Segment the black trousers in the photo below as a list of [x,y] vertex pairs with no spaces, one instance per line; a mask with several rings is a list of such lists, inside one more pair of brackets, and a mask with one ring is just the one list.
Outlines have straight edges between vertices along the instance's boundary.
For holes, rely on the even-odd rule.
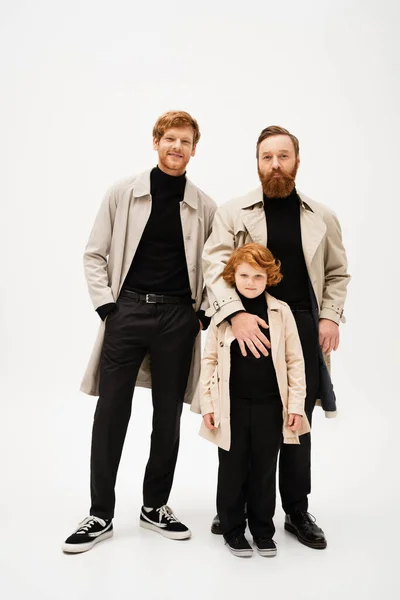
[[171,490],[179,446],[180,422],[184,395],[191,363],[193,343],[199,331],[199,323],[191,304],[150,304],[134,301],[128,292],[122,292],[117,303],[117,309],[107,317],[100,369],[100,393],[94,417],[91,453],[91,504],[90,514],[103,518],[112,518],[114,514],[116,477],[131,412],[132,398],[139,368],[146,353],[150,353],[152,384],[153,417],[150,454],[145,473],[143,487],[143,505],[155,508],[166,504]]
[[[309,433],[300,437],[300,446],[282,443],[279,462],[279,484],[282,506],[286,514],[290,514],[296,511],[308,511],[308,495],[311,490],[311,437]],[[318,335],[311,311],[293,311],[304,355],[307,392],[305,404],[305,411],[311,425],[313,411],[319,391],[320,379],[319,373],[320,369],[318,341]]]
[[[225,537],[244,532],[246,525],[244,515],[245,503],[247,498],[247,511],[249,527],[253,537],[272,537],[275,531],[273,520],[275,509],[276,481],[276,469],[282,434],[282,402],[278,394],[257,402],[256,400],[231,398],[230,424],[231,428],[231,447],[229,452],[219,448],[219,462],[217,496],[217,508],[223,533]],[[245,482],[247,490],[243,491]]]

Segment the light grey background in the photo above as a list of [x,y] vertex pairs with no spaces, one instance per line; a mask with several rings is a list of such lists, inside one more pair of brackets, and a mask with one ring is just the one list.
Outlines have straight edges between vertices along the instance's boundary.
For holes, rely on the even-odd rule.
[[[246,594],[275,594],[282,598],[386,597],[396,599],[395,557],[398,551],[399,466],[398,389],[398,261],[399,77],[399,3],[389,0],[248,2],[164,2],[15,0],[1,3],[0,48],[1,88],[0,102],[1,220],[2,261],[1,266],[0,371],[2,416],[0,420],[1,492],[0,586],[9,598],[59,599],[93,597],[184,598],[241,598]],[[276,519],[279,554],[275,560],[238,561],[208,531],[214,508],[217,461],[215,449],[198,437],[199,417],[183,411],[181,451],[170,505],[194,532],[191,542],[178,544],[138,529],[142,477],[148,453],[151,416],[149,392],[138,390],[119,475],[114,539],[83,556],[62,556],[60,543],[87,514],[90,433],[95,400],[77,391],[99,325],[86,290],[82,267],[82,253],[103,194],[110,183],[157,164],[150,133],[158,114],[171,109],[185,109],[198,119],[203,137],[187,170],[190,178],[220,204],[257,186],[255,142],[261,129],[273,123],[287,127],[300,138],[301,165],[296,186],[307,195],[330,206],[340,218],[352,276],[340,349],[333,357],[333,373],[339,408],[339,418],[327,421],[316,409],[313,436],[313,491],[310,508],[327,534],[329,546],[325,552],[311,551],[284,534],[279,498]]]

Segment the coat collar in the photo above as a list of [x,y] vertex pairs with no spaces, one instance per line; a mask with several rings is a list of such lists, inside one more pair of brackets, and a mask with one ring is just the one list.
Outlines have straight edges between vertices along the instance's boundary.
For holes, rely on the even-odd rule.
[[[133,186],[133,192],[135,197],[141,197],[145,196],[150,195],[150,176],[151,170],[146,170],[135,177],[135,180]],[[183,202],[189,205],[193,209],[198,209],[197,187],[188,179],[186,179],[186,183],[184,195]]]
[[[310,271],[313,258],[318,247],[322,239],[326,232],[326,225],[319,215],[314,211],[310,203],[311,201],[302,192],[298,192],[301,205],[300,220],[302,235],[302,240],[304,256],[309,273]],[[241,210],[243,222],[253,241],[264,246],[268,246],[267,234],[262,187],[260,186],[255,190],[251,191],[248,195],[241,199],[239,206]]]
[[266,298],[268,310],[276,310],[280,311],[282,307],[282,303],[273,296],[266,292]]
[[[244,209],[255,207],[258,204],[260,208],[264,207],[263,191],[261,186],[259,186],[250,192],[244,197],[240,203],[241,208]],[[309,211],[314,212],[309,203],[307,202],[308,198],[301,192],[297,191],[300,201],[301,207]]]

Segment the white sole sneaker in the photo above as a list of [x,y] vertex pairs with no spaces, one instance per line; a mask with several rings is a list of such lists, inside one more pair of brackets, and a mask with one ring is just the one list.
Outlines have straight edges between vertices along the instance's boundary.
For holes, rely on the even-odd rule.
[[192,536],[190,530],[179,532],[172,532],[151,523],[140,520],[139,522],[141,527],[149,530],[154,531],[169,539],[180,540],[188,539]]
[[265,557],[273,557],[277,555],[277,549],[260,549],[257,547],[257,552],[258,552],[260,556]]
[[225,543],[225,544],[230,552],[235,556],[245,558],[249,558],[253,556],[253,550],[252,548],[239,550],[232,547],[226,542]]
[[107,531],[93,539],[93,541],[85,543],[79,544],[72,544],[64,543],[62,546],[62,551],[66,553],[82,553],[87,551],[91,549],[96,544],[109,538],[113,537],[113,530]]

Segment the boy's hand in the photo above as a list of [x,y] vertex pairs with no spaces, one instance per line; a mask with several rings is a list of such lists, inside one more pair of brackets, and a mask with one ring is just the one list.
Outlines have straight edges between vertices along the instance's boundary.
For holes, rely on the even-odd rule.
[[302,415],[294,414],[289,414],[288,419],[288,428],[292,431],[298,431],[300,428],[301,423]]
[[215,430],[217,429],[214,425],[214,413],[208,413],[203,416],[203,420],[205,425],[207,429],[211,430]]

